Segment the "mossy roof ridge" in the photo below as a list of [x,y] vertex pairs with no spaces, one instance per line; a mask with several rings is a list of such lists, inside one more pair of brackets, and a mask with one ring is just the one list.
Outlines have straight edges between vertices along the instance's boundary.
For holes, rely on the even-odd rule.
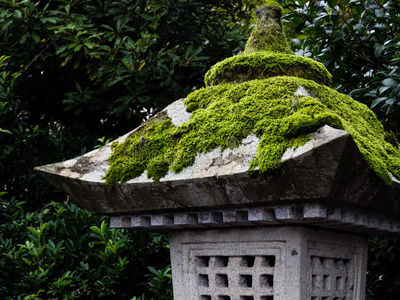
[[[251,162],[249,171],[266,172],[280,168],[283,163],[280,159],[287,148],[299,146],[311,139],[310,134],[323,125],[328,125],[349,132],[372,170],[388,184],[392,183],[389,171],[400,180],[400,150],[384,140],[383,127],[371,110],[365,105],[354,100],[327,87],[302,78],[282,76],[260,80],[249,81],[239,84],[228,83],[195,91],[189,95],[186,103],[193,111],[189,121],[177,127],[165,116],[153,120],[134,133],[122,143],[113,146],[113,152],[109,159],[110,166],[105,176],[106,184],[110,187],[137,177],[147,170],[147,176],[155,181],[159,180],[170,171],[178,172],[194,163],[197,154],[210,151],[219,146],[223,149],[236,147],[245,138],[254,132],[260,139],[255,159]],[[294,94],[300,86],[312,93],[316,98]]]
[[332,76],[328,71],[323,64],[307,57],[270,52],[264,51],[238,55],[226,59],[212,66],[205,76],[205,82],[206,86],[213,86],[226,83],[240,83],[251,80],[258,79],[264,79],[277,76],[293,76],[311,80],[321,84],[327,85],[331,84]]

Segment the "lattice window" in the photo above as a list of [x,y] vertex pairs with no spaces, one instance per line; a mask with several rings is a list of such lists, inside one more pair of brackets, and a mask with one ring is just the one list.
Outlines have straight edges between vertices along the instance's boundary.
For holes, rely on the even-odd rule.
[[199,300],[273,300],[274,288],[274,279],[275,261],[276,259],[274,255],[248,255],[244,256],[196,256],[194,269],[197,280],[197,285]]
[[352,260],[348,259],[331,258],[316,256],[311,256],[311,284],[312,282],[311,300],[352,300],[354,285],[352,276],[353,272]]

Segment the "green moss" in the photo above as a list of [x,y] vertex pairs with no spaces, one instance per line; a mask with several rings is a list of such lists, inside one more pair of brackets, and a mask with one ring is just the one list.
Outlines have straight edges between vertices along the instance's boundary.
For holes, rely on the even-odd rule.
[[136,130],[121,144],[114,142],[112,145],[113,154],[109,157],[110,166],[106,174],[106,183],[110,188],[118,182],[122,183],[139,176],[147,169],[150,177],[157,181],[168,173],[169,164],[166,160],[165,152],[172,147],[174,142],[172,138],[163,133],[174,127],[171,121],[164,112],[152,118],[146,122]]
[[289,54],[293,54],[287,42],[286,37],[282,29],[282,25],[280,20],[282,13],[282,9],[277,6],[264,6],[257,9],[257,20],[256,25],[251,34],[246,44],[245,53],[248,53],[262,51],[267,51],[284,53]]
[[[392,183],[389,171],[400,180],[400,151],[392,135],[384,134],[383,127],[368,107],[323,85],[331,83],[331,76],[323,65],[310,59],[293,55],[287,43],[280,21],[281,9],[277,7],[263,7],[257,10],[257,23],[246,45],[244,54],[229,58],[213,66],[205,76],[206,87],[191,93],[185,103],[187,111],[192,112],[190,120],[176,128],[164,112],[144,124],[122,143],[112,145],[113,152],[109,159],[110,165],[105,177],[107,185],[111,187],[118,183],[122,183],[139,176],[147,170],[147,176],[157,182],[170,171],[178,172],[194,163],[197,154],[207,152],[219,146],[223,149],[237,147],[245,137],[253,133],[261,139],[257,149],[256,157],[250,164],[250,172],[269,172],[279,169],[284,162],[279,161],[287,147],[298,147],[311,139],[310,134],[320,127],[326,124],[349,132],[372,170],[388,184]],[[301,85],[317,98],[307,96],[294,96],[295,92]]]
[[389,143],[395,146],[396,147],[400,146],[399,145],[398,141],[397,140],[396,134],[391,130],[389,132],[385,132],[384,135],[385,140]]
[[[114,147],[114,151],[110,158],[110,167],[106,175],[106,182],[110,187],[119,182],[124,182],[140,175],[146,170],[149,177],[157,181],[169,171],[178,172],[193,163],[197,154],[207,152],[219,146],[223,149],[235,147],[246,137],[253,133],[261,138],[255,159],[251,162],[250,171],[256,169],[260,172],[269,172],[280,168],[282,164],[280,160],[285,150],[289,147],[302,145],[310,139],[309,134],[326,124],[336,128],[343,129],[350,133],[368,164],[388,185],[391,181],[388,171],[400,179],[400,150],[385,141],[383,127],[368,107],[342,94],[309,80],[283,76],[259,80],[248,81],[238,84],[229,83],[197,90],[189,95],[185,105],[193,111],[189,121],[176,128],[165,115],[159,116],[136,131],[124,142]],[[301,85],[315,95],[317,99],[307,96],[294,96],[294,93]]]
[[205,82],[206,86],[213,86],[225,83],[241,83],[249,80],[270,78],[276,76],[293,76],[312,80],[321,84],[330,85],[332,77],[323,64],[306,57],[292,55],[268,52],[254,52],[247,54],[239,55],[225,59],[212,67],[205,75]]
[[191,112],[197,109],[198,108],[197,103],[191,103],[187,105],[186,110],[186,111]]
[[[293,76],[312,80],[318,83],[328,85],[331,83],[331,75],[322,64],[309,58],[294,55],[287,42],[280,20],[282,12],[281,8],[276,6],[263,6],[257,10],[257,22],[247,42],[245,50],[243,54],[228,58],[215,65],[209,70],[205,76],[205,82],[206,86],[213,86],[226,83],[240,83],[256,79],[264,79],[277,76]],[[189,107],[190,111],[194,109]]]

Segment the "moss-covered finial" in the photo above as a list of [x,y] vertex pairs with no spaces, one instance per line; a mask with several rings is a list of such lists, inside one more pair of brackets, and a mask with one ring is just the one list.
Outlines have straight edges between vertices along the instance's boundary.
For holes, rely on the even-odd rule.
[[282,13],[282,9],[277,6],[263,6],[258,8],[256,12],[257,16],[257,20],[256,25],[251,34],[246,44],[245,53],[264,51],[277,52],[289,54],[293,54],[287,42],[286,37],[282,29],[281,19]]
[[280,19],[282,14],[282,9],[277,6],[263,6],[257,9],[257,15],[258,19],[250,37],[247,42],[244,53],[228,58],[212,66],[205,76],[205,82],[206,86],[214,86],[226,83],[240,83],[256,79],[264,79],[279,76],[293,76],[312,80],[320,84],[327,85],[331,83],[331,75],[322,64],[309,58],[295,55],[291,50],[285,36]]

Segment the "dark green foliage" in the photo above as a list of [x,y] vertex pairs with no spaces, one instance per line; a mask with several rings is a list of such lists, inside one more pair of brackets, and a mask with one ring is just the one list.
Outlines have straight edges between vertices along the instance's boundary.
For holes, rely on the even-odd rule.
[[[132,233],[107,229],[107,218],[93,215],[66,201],[66,197],[32,172],[35,166],[64,160],[81,154],[135,128],[148,115],[203,84],[204,73],[211,65],[244,47],[253,11],[258,1],[188,1],[180,0],[162,1],[116,0],[82,1],[18,0],[14,1],[0,0],[0,192],[8,192],[1,195],[0,214],[0,299],[70,299],[76,297],[83,299],[127,299],[144,294],[142,298],[169,299],[171,292],[168,270],[165,266],[169,263],[166,236]],[[149,273],[148,265],[164,275],[144,276]],[[154,166],[162,170],[165,166],[161,163]]]
[[11,56],[6,68],[12,72],[19,71],[22,64],[24,70],[18,82],[18,94],[28,112],[29,122],[40,125],[56,120],[69,127],[77,124],[96,136],[115,136],[122,134],[140,124],[147,111],[160,109],[174,100],[187,95],[193,88],[201,86],[204,73],[210,66],[244,47],[252,13],[258,1],[211,1],[199,2],[179,0],[163,1],[122,0],[114,1],[29,1],[1,1],[0,55]]
[[400,239],[396,238],[384,239],[374,238],[369,240],[369,248],[367,282],[367,295],[366,299],[371,300],[385,299],[392,300],[400,299],[400,274],[399,270],[400,260]]
[[297,54],[307,56],[323,62],[333,76],[334,87],[371,107],[381,118],[388,130],[392,130],[399,138],[400,132],[400,77],[399,73],[400,61],[400,40],[398,34],[400,30],[400,7],[398,1],[374,0],[344,0],[310,1],[279,0],[286,13],[283,18],[289,29],[288,33],[293,39],[294,50]]
[[[332,74],[334,87],[340,91],[349,94],[357,100],[371,107],[386,127],[385,139],[395,147],[399,147],[400,127],[400,77],[399,73],[400,61],[400,41],[399,37],[400,25],[400,7],[398,1],[375,0],[332,0],[322,1],[292,0],[278,0],[283,6],[285,14],[283,19],[286,24],[287,34],[292,37],[294,51],[298,54],[313,58],[322,62]],[[367,289],[367,299],[385,299],[396,300],[400,298],[399,239],[371,239],[370,244]]]
[[[102,297],[106,299],[130,299],[129,295],[137,295],[147,290],[147,280],[144,276],[147,272],[147,265],[162,266],[168,263],[168,252],[164,250],[166,246],[165,236],[142,234],[121,230],[109,229],[108,218],[94,215],[70,203],[51,203],[38,212],[26,210],[27,202],[18,202],[15,197],[9,198],[7,194],[0,193],[0,247],[1,251],[0,260],[0,299],[94,299],[91,297]],[[162,293],[166,293],[165,287],[161,288]],[[105,297],[117,294],[116,298]]]

